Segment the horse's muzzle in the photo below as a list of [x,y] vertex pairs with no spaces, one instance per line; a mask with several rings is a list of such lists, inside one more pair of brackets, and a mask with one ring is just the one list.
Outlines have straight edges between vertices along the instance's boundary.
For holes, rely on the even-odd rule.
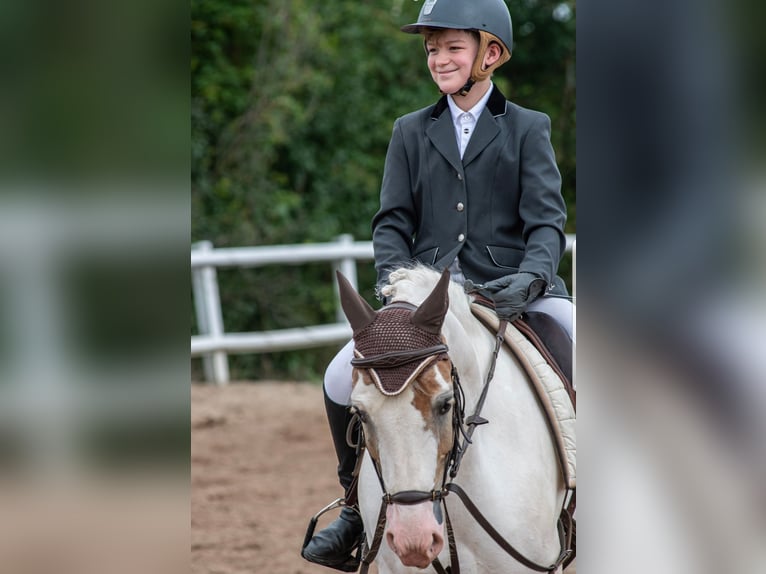
[[433,504],[428,500],[403,505],[395,503],[388,506],[386,513],[387,522],[386,535],[387,542],[392,551],[398,556],[403,565],[425,568],[435,559],[444,547],[443,525],[438,522],[433,510]]

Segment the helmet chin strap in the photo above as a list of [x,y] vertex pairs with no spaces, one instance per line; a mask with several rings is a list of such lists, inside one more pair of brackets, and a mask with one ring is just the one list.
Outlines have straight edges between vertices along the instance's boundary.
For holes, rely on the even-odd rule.
[[461,89],[450,95],[466,96],[469,92],[475,83],[475,81],[473,78],[469,78],[469,79],[464,85]]

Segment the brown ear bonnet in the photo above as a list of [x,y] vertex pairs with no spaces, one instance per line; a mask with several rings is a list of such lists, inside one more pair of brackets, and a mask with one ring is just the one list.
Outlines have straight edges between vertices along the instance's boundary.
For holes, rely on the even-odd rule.
[[449,273],[446,269],[433,291],[419,307],[405,302],[395,302],[376,312],[357,293],[341,273],[337,273],[343,310],[352,327],[355,346],[355,357],[351,362],[355,367],[368,370],[379,390],[386,395],[398,395],[426,368],[445,354],[448,350],[441,337],[441,327],[449,305],[448,297]]

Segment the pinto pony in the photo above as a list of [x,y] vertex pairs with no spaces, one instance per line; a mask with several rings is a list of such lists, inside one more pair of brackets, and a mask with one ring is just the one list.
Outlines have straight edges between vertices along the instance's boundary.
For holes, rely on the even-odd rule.
[[[445,273],[418,266],[394,271],[382,291],[390,303],[376,313],[339,274],[342,307],[354,331],[355,351],[351,406],[361,422],[365,452],[358,477],[359,506],[365,525],[367,540],[362,561],[362,573],[375,558],[380,574],[413,573],[432,565],[437,572],[503,574],[559,571],[567,556],[558,519],[567,493],[546,419],[524,371],[493,334],[471,314],[471,297]],[[452,564],[446,570],[441,562]]]

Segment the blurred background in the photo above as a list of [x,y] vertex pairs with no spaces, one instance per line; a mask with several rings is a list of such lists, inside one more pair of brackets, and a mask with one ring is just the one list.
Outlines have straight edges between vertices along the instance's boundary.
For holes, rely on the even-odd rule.
[[0,10],[0,406],[0,571],[19,573],[187,572],[189,545],[189,420],[188,307],[181,293],[188,289],[189,210],[189,160],[188,7],[179,2],[9,1]]
[[[398,26],[415,19],[422,3],[410,0],[239,2],[10,2],[0,8],[0,348],[0,559],[8,572],[188,572],[190,527],[190,379],[200,379],[201,365],[189,359],[189,332],[197,332],[190,296],[189,244],[209,239],[216,247],[328,241],[342,232],[368,239],[384,155],[394,118],[436,100],[417,39],[398,32]],[[513,58],[495,77],[510,100],[549,113],[569,211],[568,231],[578,233],[576,270],[580,463],[579,565],[582,572],[754,572],[762,568],[766,546],[766,459],[763,414],[766,403],[766,267],[764,121],[766,47],[759,25],[765,15],[763,2],[603,0],[581,4],[522,0],[510,3],[516,41]],[[300,269],[220,272],[224,324],[230,332],[319,323],[332,315],[329,268]],[[232,372],[239,380],[263,377],[317,381],[333,348],[232,359]],[[372,302],[372,271],[359,266],[359,286]],[[289,309],[274,293],[289,294]]]
[[766,186],[764,155],[764,43],[754,24],[764,16],[764,3],[672,0],[663,2],[617,1],[580,3],[578,17],[578,177],[577,348],[580,530],[579,569],[590,572],[745,572],[762,568],[766,546],[766,456],[763,412],[766,405],[766,304],[765,228]]

